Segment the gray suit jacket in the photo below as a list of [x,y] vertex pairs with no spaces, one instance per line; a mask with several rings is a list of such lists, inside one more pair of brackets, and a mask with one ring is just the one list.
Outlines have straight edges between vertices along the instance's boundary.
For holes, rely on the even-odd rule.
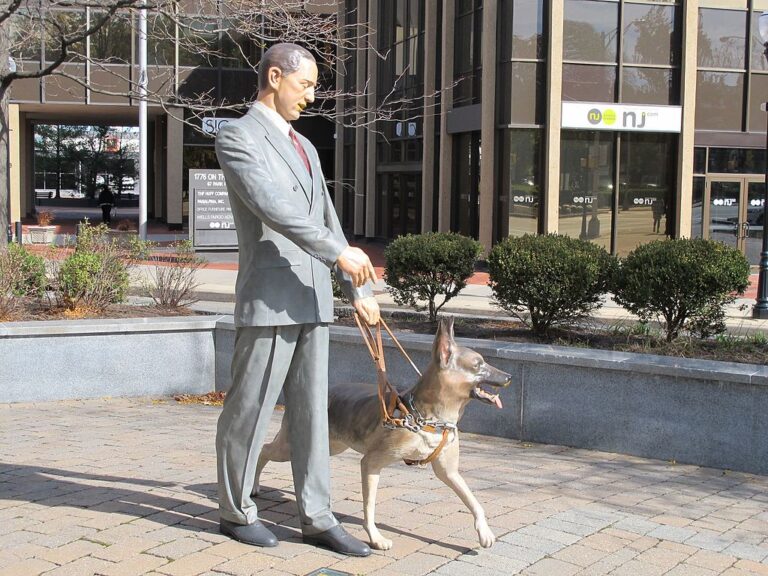
[[[339,255],[348,246],[329,195],[316,150],[306,138],[298,135],[313,168],[311,177],[290,141],[257,106],[253,106],[246,115],[223,126],[216,137],[216,153],[225,177],[238,237],[239,251],[239,269],[236,287],[235,326],[269,326],[329,322],[333,321],[333,302],[330,273]],[[370,284],[356,290],[347,275],[335,270],[342,289],[352,301],[372,294]]]

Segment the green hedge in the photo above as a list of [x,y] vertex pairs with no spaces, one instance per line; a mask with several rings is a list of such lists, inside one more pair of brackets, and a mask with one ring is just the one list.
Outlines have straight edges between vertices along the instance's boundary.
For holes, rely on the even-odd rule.
[[571,324],[600,307],[617,264],[615,259],[601,247],[590,242],[556,234],[509,237],[493,247],[488,260],[491,287],[497,303],[529,326],[536,335],[545,336],[554,326]]
[[[481,244],[473,239],[459,234],[430,232],[425,234],[401,236],[389,244],[385,250],[386,265],[384,278],[396,303],[411,306],[418,310],[428,309],[431,321],[435,321],[437,314],[443,305],[458,294],[474,271],[474,266],[482,250]],[[438,303],[437,298],[441,296],[443,300]]]
[[667,341],[673,340],[684,330],[695,336],[704,337],[723,332],[725,328],[725,306],[734,301],[736,294],[743,294],[748,284],[750,266],[746,258],[736,249],[715,241],[699,239],[668,239],[651,242],[638,247],[624,258],[614,278],[613,287],[616,302],[637,315],[643,320],[658,319],[665,324]]

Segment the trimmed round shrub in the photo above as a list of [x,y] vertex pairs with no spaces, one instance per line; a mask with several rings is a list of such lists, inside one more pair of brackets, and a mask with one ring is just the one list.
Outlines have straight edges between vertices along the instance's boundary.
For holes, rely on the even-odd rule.
[[[430,320],[435,321],[440,308],[464,288],[469,277],[473,274],[476,261],[482,251],[482,245],[474,239],[454,233],[429,233],[401,236],[389,244],[385,250],[386,269],[383,276],[396,303],[411,306],[417,310],[428,309]],[[438,296],[442,296],[442,302],[437,302]]]
[[639,246],[623,259],[613,282],[616,302],[646,321],[653,319],[663,321],[667,341],[673,341],[684,329],[694,336],[707,337],[725,331],[725,306],[733,302],[737,295],[743,294],[748,285],[750,264],[740,251],[713,240],[693,239],[668,239],[655,241]]
[[528,235],[507,238],[493,248],[488,259],[491,286],[496,302],[531,328],[535,335],[543,336],[554,326],[571,324],[602,306],[602,296],[606,293],[618,261],[601,247],[587,241],[556,234]]

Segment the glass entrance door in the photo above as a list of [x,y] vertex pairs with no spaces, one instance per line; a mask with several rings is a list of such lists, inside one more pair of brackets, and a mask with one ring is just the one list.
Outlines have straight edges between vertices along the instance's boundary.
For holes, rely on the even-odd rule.
[[761,177],[712,176],[707,180],[708,212],[708,237],[741,250],[752,264],[758,264],[762,242],[763,226],[763,209],[765,182]]

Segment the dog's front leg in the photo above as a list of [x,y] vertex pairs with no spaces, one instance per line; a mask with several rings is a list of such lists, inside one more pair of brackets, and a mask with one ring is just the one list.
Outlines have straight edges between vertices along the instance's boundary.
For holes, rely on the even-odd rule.
[[478,534],[480,544],[484,548],[491,547],[495,541],[495,537],[487,523],[484,510],[471,491],[458,470],[459,454],[459,443],[458,438],[443,450],[440,455],[432,464],[435,475],[455,492],[473,515],[475,521],[474,526]]
[[382,467],[379,463],[374,461],[368,454],[361,459],[361,474],[363,494],[364,516],[364,527],[369,536],[369,539],[372,547],[379,550],[387,550],[391,549],[393,544],[391,540],[387,539],[380,533],[375,524],[375,509],[377,489]]

